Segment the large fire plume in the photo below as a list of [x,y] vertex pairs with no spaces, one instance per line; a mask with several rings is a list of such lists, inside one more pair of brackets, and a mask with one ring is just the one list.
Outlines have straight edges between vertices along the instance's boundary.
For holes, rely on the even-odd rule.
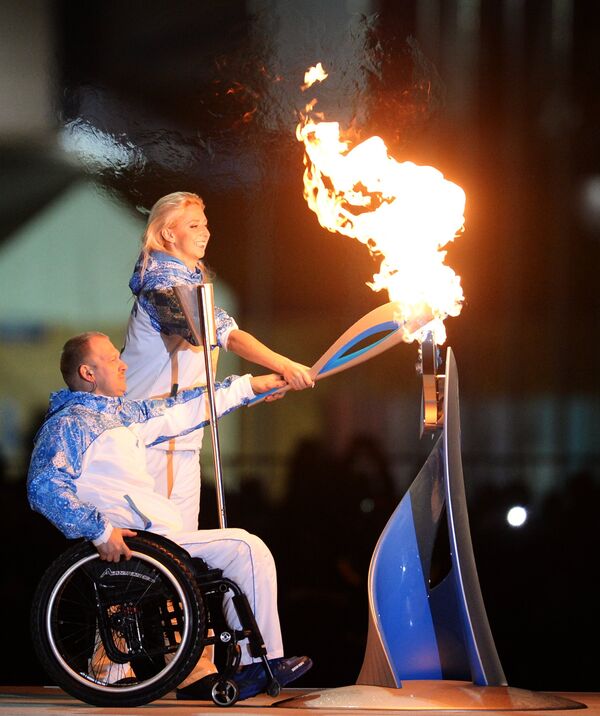
[[[430,314],[435,320],[427,326],[427,331],[433,331],[435,342],[442,344],[446,337],[444,318],[460,314],[463,298],[459,276],[444,262],[446,255],[445,247],[461,232],[464,222],[465,194],[459,186],[445,179],[441,172],[432,167],[416,165],[410,161],[399,162],[390,156],[383,140],[375,135],[354,146],[343,135],[337,122],[324,121],[324,117],[315,111],[316,99],[307,104],[297,130],[297,137],[305,146],[304,194],[309,207],[316,213],[322,227],[363,242],[373,255],[381,258],[380,268],[368,285],[375,291],[387,290],[390,300],[398,305],[398,320],[404,322]],[[307,89],[316,81],[322,82],[327,76],[320,63],[307,71],[302,89]],[[409,342],[420,338],[419,334],[406,335],[403,339]]]

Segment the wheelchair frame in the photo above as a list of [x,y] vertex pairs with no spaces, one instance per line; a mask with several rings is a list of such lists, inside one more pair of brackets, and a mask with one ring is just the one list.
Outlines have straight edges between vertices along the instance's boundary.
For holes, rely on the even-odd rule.
[[[136,537],[125,538],[133,554],[131,560],[114,563],[102,561],[90,542],[80,541],[57,558],[43,575],[32,602],[31,627],[33,642],[38,658],[48,674],[68,693],[85,702],[99,706],[134,706],[146,704],[173,690],[191,673],[206,645],[215,645],[223,651],[220,667],[211,694],[214,704],[228,707],[237,701],[240,693],[233,677],[241,658],[239,642],[247,639],[251,656],[262,659],[267,679],[266,692],[273,697],[279,694],[280,687],[270,668],[263,639],[246,597],[235,583],[223,576],[221,570],[208,568],[202,559],[191,557],[183,548],[163,536],[139,531]],[[242,629],[236,631],[227,624],[222,609],[223,596],[232,591],[232,598]]]

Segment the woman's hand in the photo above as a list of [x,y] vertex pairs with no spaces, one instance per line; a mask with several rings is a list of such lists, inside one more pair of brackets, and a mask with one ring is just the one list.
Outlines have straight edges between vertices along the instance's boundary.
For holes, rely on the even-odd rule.
[[314,386],[314,381],[309,372],[309,368],[273,351],[248,333],[239,329],[234,329],[229,334],[227,348],[246,360],[263,366],[281,375],[287,383],[291,389],[298,390]]
[[308,367],[290,360],[286,359],[281,369],[281,374],[292,390],[302,390],[309,387],[314,387],[314,381],[309,371]]

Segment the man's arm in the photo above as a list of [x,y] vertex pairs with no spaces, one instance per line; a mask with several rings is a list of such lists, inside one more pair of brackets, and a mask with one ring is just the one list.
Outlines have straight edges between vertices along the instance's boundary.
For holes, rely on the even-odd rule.
[[71,539],[83,537],[90,540],[96,540],[102,537],[108,538],[111,528],[110,523],[93,505],[80,501],[77,495],[75,482],[80,475],[85,443],[85,435],[74,421],[64,420],[45,424],[35,444],[30,463],[27,482],[27,489],[30,506],[51,521],[67,538]]
[[135,532],[113,528],[109,521],[92,504],[80,501],[77,495],[75,481],[80,476],[83,454],[86,446],[84,434],[73,421],[63,420],[42,428],[31,458],[27,483],[28,498],[31,508],[42,514],[68,538],[86,538],[94,543],[102,559],[117,561],[122,554],[128,560],[132,554],[123,540],[123,536],[134,536]]
[[[210,420],[210,410],[206,387],[182,390],[176,397],[162,400],[134,401],[146,414],[146,421],[139,426],[146,446],[155,445],[188,434],[209,424]],[[215,394],[217,414],[219,418],[247,403],[258,393],[286,386],[285,381],[276,375],[254,377],[247,375],[241,377],[231,376],[215,386]]]
[[90,503],[83,502],[77,497],[75,481],[80,476],[84,442],[81,432],[77,430],[77,426],[61,423],[42,430],[33,451],[28,475],[27,488],[29,502],[32,509],[42,514],[69,539],[83,537],[92,541],[99,553],[101,559],[115,562],[119,561],[121,555],[128,559],[132,556],[122,536],[135,536],[135,532],[112,527],[109,521]]
[[241,357],[256,364],[263,366],[281,375],[294,391],[314,386],[314,380],[310,375],[308,367],[295,362],[284,356],[273,351],[250,334],[237,328],[229,331],[226,349],[232,351]]

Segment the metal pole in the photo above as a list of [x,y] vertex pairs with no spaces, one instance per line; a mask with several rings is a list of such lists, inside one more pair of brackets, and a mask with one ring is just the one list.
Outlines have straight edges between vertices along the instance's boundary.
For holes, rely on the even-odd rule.
[[215,477],[219,524],[222,529],[227,527],[224,490],[220,454],[220,448],[218,432],[218,417],[216,407],[214,374],[211,357],[211,349],[217,345],[214,315],[214,300],[212,284],[201,284],[198,288],[198,296],[202,327],[203,345],[206,373],[206,382],[210,411],[210,428],[212,443],[213,461]]

